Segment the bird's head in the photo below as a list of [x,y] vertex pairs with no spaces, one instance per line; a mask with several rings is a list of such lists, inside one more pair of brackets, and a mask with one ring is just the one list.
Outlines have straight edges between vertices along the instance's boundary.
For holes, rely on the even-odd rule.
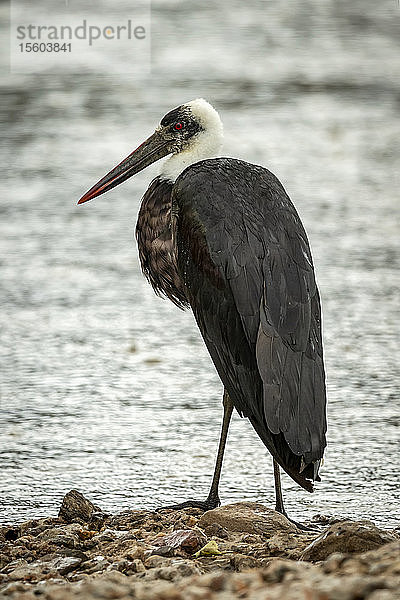
[[164,164],[160,175],[172,181],[188,166],[198,161],[216,156],[221,148],[223,135],[222,123],[216,110],[207,102],[203,99],[197,99],[173,109],[164,116],[154,133],[83,195],[78,204],[83,203],[106,192],[160,159],[169,155],[171,156]]

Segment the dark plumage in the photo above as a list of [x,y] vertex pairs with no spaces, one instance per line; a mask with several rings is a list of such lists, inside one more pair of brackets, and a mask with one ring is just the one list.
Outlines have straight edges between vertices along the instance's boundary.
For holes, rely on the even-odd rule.
[[230,158],[208,158],[217,152],[222,140],[222,124],[216,111],[205,100],[199,99],[169,111],[150,137],[86,193],[79,202],[85,202],[109,190],[163,156],[170,155],[160,176],[154,179],[142,199],[136,232],[142,269],[157,294],[163,294],[181,308],[191,307],[205,343],[224,386],[224,417],[214,476],[209,495],[205,502],[191,501],[173,507],[196,506],[206,509],[219,505],[218,486],[227,434],[233,407],[249,420],[274,459],[276,509],[285,515],[278,464],[303,488],[313,491],[313,480],[319,480],[318,472],[326,443],[326,398],[321,329],[321,308],[308,239],[296,210],[278,179],[266,168]]
[[[312,490],[311,480],[317,479],[319,464],[326,444],[325,381],[322,350],[320,304],[307,236],[296,211],[280,182],[267,169],[237,160],[221,158],[202,161],[187,168],[174,184],[155,178],[144,196],[138,218],[137,235],[142,269],[156,291],[161,292],[181,307],[190,304],[206,345],[225,388],[239,413],[249,418],[258,434],[278,463],[305,489]],[[176,207],[171,221],[171,203]],[[245,179],[241,176],[245,170],[250,176]]]
[[171,194],[173,186],[172,182],[157,177],[151,183],[142,200],[136,228],[136,234],[142,271],[158,295],[163,294],[178,306],[182,308],[187,307],[188,303],[182,279],[178,271],[176,245],[172,240],[171,219]]

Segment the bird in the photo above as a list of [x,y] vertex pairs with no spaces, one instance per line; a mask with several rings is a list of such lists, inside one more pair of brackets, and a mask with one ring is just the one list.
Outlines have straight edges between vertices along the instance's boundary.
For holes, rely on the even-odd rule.
[[164,158],[159,174],[151,182],[141,201],[136,228],[136,233],[141,269],[157,294],[167,298],[180,308],[190,308],[223,386],[223,420],[212,483],[206,500],[187,500],[166,508],[196,507],[208,511],[220,505],[219,484],[228,431],[233,409],[248,420],[272,456],[275,488],[275,510],[286,516],[280,476],[280,467],[305,490],[312,492],[317,481],[326,443],[326,392],[320,300],[308,238],[296,209],[278,178],[265,167],[234,158],[221,156],[223,126],[219,114],[212,105],[201,97],[170,110],[148,138],[84,194],[77,203],[82,204],[112,189],[158,160]]

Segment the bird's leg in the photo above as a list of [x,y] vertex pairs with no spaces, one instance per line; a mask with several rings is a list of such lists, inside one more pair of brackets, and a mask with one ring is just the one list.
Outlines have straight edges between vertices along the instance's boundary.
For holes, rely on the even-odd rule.
[[309,531],[314,531],[315,529],[304,525],[295,521],[288,516],[284,507],[283,497],[281,484],[280,469],[278,464],[274,458],[273,460],[274,475],[275,487],[275,491],[276,499],[275,510],[283,515],[300,530]]
[[221,433],[215,467],[214,473],[210,490],[207,499],[204,501],[189,500],[185,502],[178,504],[162,507],[156,510],[169,509],[173,509],[177,510],[190,507],[200,508],[204,510],[210,510],[220,505],[220,501],[218,493],[218,489],[222,466],[224,453],[230,421],[233,409],[233,404],[229,397],[228,393],[224,390],[223,402],[224,412]]
[[218,490],[224,454],[229,426],[233,410],[233,404],[229,397],[228,393],[224,389],[223,404],[224,412],[221,433],[213,478],[209,494],[207,500],[216,505],[214,506],[220,506],[220,500],[218,494]]
[[274,478],[275,484],[275,493],[276,499],[275,510],[280,513],[287,517],[287,515],[284,507],[282,491],[280,473],[279,466],[275,459],[273,459]]

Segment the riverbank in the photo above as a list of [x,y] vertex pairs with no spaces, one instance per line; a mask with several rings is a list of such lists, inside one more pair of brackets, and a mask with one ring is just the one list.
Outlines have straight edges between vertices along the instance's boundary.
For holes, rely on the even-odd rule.
[[0,597],[28,600],[40,597],[46,600],[92,600],[100,598],[136,598],[142,600],[223,600],[245,598],[253,600],[277,600],[282,598],[316,600],[388,600],[400,598],[400,531],[380,529],[369,521],[339,521],[320,516],[314,518],[308,531],[300,530],[283,516],[260,504],[247,502],[228,505],[203,513],[198,509],[154,512],[143,510],[132,510],[109,516],[76,491],[71,491],[64,498],[58,517],[31,520],[21,524],[0,527]]

